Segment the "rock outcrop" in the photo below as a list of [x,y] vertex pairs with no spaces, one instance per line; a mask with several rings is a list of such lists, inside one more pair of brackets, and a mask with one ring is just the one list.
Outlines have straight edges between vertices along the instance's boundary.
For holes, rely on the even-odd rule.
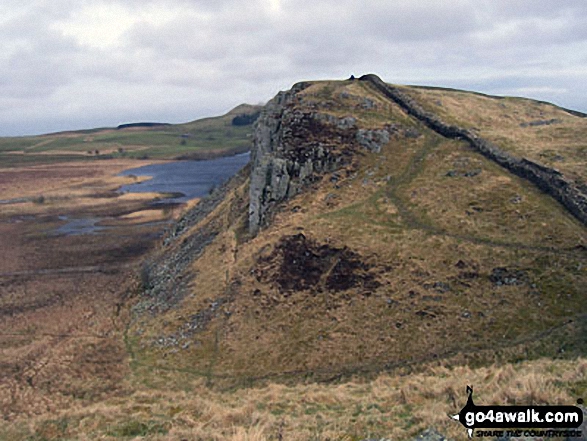
[[200,257],[206,248],[222,230],[222,225],[215,221],[207,222],[195,231],[189,232],[192,228],[210,215],[223,201],[231,190],[245,181],[249,170],[248,165],[230,179],[201,200],[197,205],[183,215],[166,233],[161,251],[152,255],[150,259],[144,261],[140,276],[143,293],[143,301],[134,306],[136,312],[143,310],[153,313],[160,313],[177,305],[182,299],[185,294],[188,283],[189,266]]
[[[304,106],[295,106],[302,100],[298,94],[308,87],[311,83],[298,83],[286,92],[281,92],[266,105],[255,125],[251,162],[252,166],[250,186],[249,231],[255,235],[266,222],[273,206],[294,196],[306,185],[316,180],[320,174],[333,171],[347,163],[357,147],[379,153],[382,146],[389,142],[392,134],[398,130],[393,124],[374,130],[358,128],[356,119],[350,116],[338,118],[329,114],[308,110],[300,110]],[[563,175],[558,171],[527,159],[514,157],[491,142],[466,129],[445,123],[434,114],[423,109],[416,101],[400,90],[383,82],[378,76],[369,73],[358,80],[371,83],[378,91],[401,107],[408,113],[442,136],[452,139],[467,140],[473,148],[516,175],[528,180],[558,201],[583,224],[587,225],[587,189]]]
[[308,122],[308,116],[292,112],[291,107],[295,100],[295,94],[308,86],[303,83],[298,83],[289,91],[280,93],[266,105],[255,125],[253,147],[251,155],[252,168],[250,186],[249,229],[254,234],[266,220],[266,216],[270,206],[279,201],[296,193],[298,186],[306,180],[316,168],[322,168],[326,160],[324,148],[318,145],[296,152],[288,145],[295,135],[285,124],[290,123],[301,125]]
[[[496,351],[517,360],[518,354],[563,354],[571,358],[584,348],[581,330],[585,309],[578,303],[587,279],[581,270],[587,262],[583,247],[584,226],[572,221],[544,195],[535,195],[535,191],[461,144],[448,141],[406,113],[368,82],[355,81],[301,84],[271,100],[256,122],[251,163],[221,191],[203,200],[183,216],[144,266],[141,297],[136,301],[127,334],[138,356],[157,357],[157,369],[185,369],[206,377],[214,387],[227,388],[264,381],[329,381],[384,371],[396,372],[430,363],[453,363],[492,360]],[[516,316],[518,308],[539,319],[548,310],[548,320],[527,320],[505,337],[502,331]],[[443,126],[430,115],[430,124],[456,137],[464,134],[459,127]],[[427,431],[420,439],[441,439],[442,435]],[[374,106],[363,108],[366,99]]]
[[369,74],[361,77],[359,80],[371,83],[376,89],[402,107],[405,111],[425,124],[431,129],[445,137],[453,139],[462,139],[468,141],[470,145],[486,157],[492,160],[516,175],[528,180],[561,203],[569,212],[587,226],[587,191],[580,185],[563,176],[559,171],[539,164],[524,158],[517,158],[502,150],[494,144],[461,127],[446,124],[435,115],[425,110],[416,102],[400,90],[383,82],[377,75]]
[[300,110],[301,106],[295,106],[302,99],[296,95],[310,85],[306,83],[298,83],[289,91],[280,93],[266,105],[255,125],[251,162],[252,166],[250,185],[249,229],[251,233],[256,234],[260,227],[267,224],[267,218],[274,205],[295,195],[306,185],[318,179],[320,174],[333,171],[348,163],[357,148],[379,152],[382,146],[389,142],[391,135],[399,129],[393,125],[371,130],[358,128],[356,118],[350,116],[339,118],[332,115],[311,110]]

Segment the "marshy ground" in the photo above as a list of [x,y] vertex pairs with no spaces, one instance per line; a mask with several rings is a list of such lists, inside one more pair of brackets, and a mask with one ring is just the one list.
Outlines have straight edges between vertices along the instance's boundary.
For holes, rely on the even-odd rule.
[[[137,261],[152,248],[155,239],[161,235],[166,222],[174,217],[174,208],[164,207],[153,209],[149,204],[159,195],[153,194],[117,194],[116,189],[123,184],[138,181],[145,178],[116,176],[120,171],[137,165],[136,161],[115,160],[18,167],[3,171],[0,178],[0,199],[5,201],[0,210],[0,370],[0,411],[3,418],[9,419],[24,415],[57,410],[79,400],[90,402],[119,392],[128,369],[122,335],[124,323],[120,316],[122,302],[131,287]],[[85,221],[90,228],[74,228]]]

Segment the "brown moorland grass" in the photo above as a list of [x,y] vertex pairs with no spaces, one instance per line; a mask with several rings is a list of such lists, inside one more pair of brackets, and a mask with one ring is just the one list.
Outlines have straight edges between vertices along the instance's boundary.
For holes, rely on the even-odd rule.
[[[355,82],[325,82],[306,88],[299,108],[356,115],[361,127],[379,127],[387,123],[397,124],[400,130],[379,153],[357,151],[353,162],[334,176],[328,173],[301,194],[282,204],[269,225],[254,239],[242,234],[246,220],[235,216],[239,202],[248,195],[248,182],[237,185],[215,211],[177,241],[162,249],[166,253],[180,252],[185,240],[207,225],[216,229],[215,239],[181,276],[190,284],[182,300],[161,315],[137,315],[129,328],[128,341],[138,365],[174,370],[203,377],[220,388],[266,379],[293,380],[300,378],[329,379],[405,365],[414,366],[434,358],[449,359],[458,353],[467,355],[466,361],[479,364],[555,354],[562,350],[582,352],[581,325],[573,326],[569,319],[583,324],[586,311],[582,288],[587,282],[586,256],[580,245],[586,242],[586,229],[571,217],[561,206],[529,184],[498,167],[460,142],[444,140],[407,116],[401,109]],[[328,288],[325,282],[339,262],[344,248],[355,258],[337,268],[366,268],[367,279],[358,269],[358,280],[373,280],[377,283],[365,287],[362,282],[340,290]],[[294,262],[330,249],[329,264],[320,269],[319,259],[309,259],[309,267],[291,271],[282,262],[298,234],[304,234],[300,251],[292,257]],[[319,285],[290,290],[281,283],[317,269],[321,272]],[[368,98],[379,111],[376,118],[361,105]],[[141,298],[139,309],[149,310],[149,298]],[[419,136],[402,136],[407,127]],[[506,273],[514,282],[499,282]],[[185,332],[197,323],[197,331]]]
[[[0,205],[0,416],[5,421],[39,413],[54,412],[84,403],[92,403],[125,390],[125,377],[128,372],[127,355],[123,336],[125,327],[122,305],[137,271],[138,259],[152,247],[154,238],[159,236],[164,225],[149,224],[153,220],[170,220],[174,210],[159,210],[148,217],[126,219],[121,215],[144,210],[157,194],[119,196],[115,191],[121,184],[133,182],[146,178],[116,177],[120,171],[137,165],[136,160],[89,163],[71,163],[4,169],[0,173],[0,198],[29,198],[27,202]],[[56,230],[69,221],[59,215],[70,219],[105,216],[117,220],[105,233],[84,235],[56,234]]]
[[584,183],[587,178],[587,146],[585,139],[587,132],[587,119],[573,115],[565,110],[551,104],[524,98],[505,97],[501,98],[461,91],[433,88],[401,87],[401,89],[428,110],[438,115],[446,122],[473,130],[481,136],[494,142],[505,150],[519,157],[524,157],[545,165],[556,168],[574,179],[581,179]]
[[540,359],[513,364],[493,365],[477,368],[462,366],[451,368],[434,365],[426,366],[418,373],[404,373],[400,375],[381,374],[370,380],[356,379],[334,384],[300,384],[292,386],[273,384],[227,392],[213,391],[201,381],[191,381],[175,376],[171,378],[162,373],[164,380],[170,381],[168,388],[152,388],[135,385],[129,395],[111,398],[89,406],[74,405],[65,411],[38,416],[27,421],[16,421],[0,427],[0,440],[48,439],[91,440],[145,439],[161,441],[182,440],[287,440],[295,441],[318,440],[355,440],[369,438],[410,439],[428,427],[433,427],[452,439],[466,439],[464,428],[448,417],[459,412],[466,400],[465,385],[474,385],[476,404],[574,404],[576,399],[585,393],[586,359],[580,358],[571,360]]
[[[379,128],[391,122],[400,128],[379,154],[360,151],[339,175],[327,174],[302,193],[280,206],[271,223],[254,239],[246,233],[247,180],[237,181],[213,212],[174,241],[167,242],[155,254],[180,252],[191,237],[206,229],[215,233],[213,241],[179,278],[186,281],[186,294],[162,313],[151,312],[148,296],[140,295],[133,255],[117,248],[121,236],[91,240],[85,253],[75,238],[51,242],[40,227],[26,226],[29,241],[11,237],[4,242],[20,250],[14,253],[18,269],[52,262],[51,245],[60,257],[57,266],[103,264],[108,272],[67,277],[51,274],[54,279],[14,279],[3,285],[2,324],[20,333],[0,340],[4,373],[1,407],[6,422],[0,428],[0,439],[25,440],[149,439],[154,440],[361,440],[367,438],[409,439],[430,426],[455,439],[465,439],[463,427],[448,418],[466,403],[465,385],[474,385],[476,404],[571,404],[586,395],[585,322],[584,286],[587,282],[587,258],[583,249],[586,231],[557,204],[524,181],[508,174],[462,144],[437,137],[386,99],[356,82],[319,82],[304,91],[301,110],[316,110],[340,117],[354,115],[360,128]],[[322,272],[315,286],[301,283],[302,288],[290,291],[287,284],[300,275],[283,264],[292,250],[294,260],[319,255],[309,263]],[[359,268],[346,274],[362,282],[342,289],[330,289],[327,280],[339,268]],[[79,334],[87,326],[93,334],[83,339]],[[103,212],[109,207],[105,205],[83,210]],[[111,273],[112,266],[122,263],[130,265]],[[138,244],[129,243],[123,247],[136,252]]]

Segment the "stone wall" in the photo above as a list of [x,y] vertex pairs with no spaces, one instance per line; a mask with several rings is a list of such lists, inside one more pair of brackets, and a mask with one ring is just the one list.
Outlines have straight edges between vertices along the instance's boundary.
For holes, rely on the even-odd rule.
[[494,161],[511,172],[530,181],[544,192],[552,196],[558,201],[583,224],[587,225],[587,193],[575,183],[565,177],[557,170],[543,166],[527,159],[514,157],[489,141],[480,137],[468,130],[452,125],[446,124],[435,115],[426,111],[416,102],[398,89],[385,83],[376,75],[371,74],[362,76],[359,80],[370,82],[382,93],[400,106],[409,114],[421,121],[433,130],[445,137],[453,139],[462,139],[468,141],[472,147],[488,158]]
[[[319,178],[320,174],[333,171],[350,161],[357,149],[365,149],[377,152],[399,128],[392,124],[375,130],[358,129],[355,118],[351,116],[339,118],[310,109],[305,110],[298,93],[308,87],[310,83],[297,83],[289,91],[281,92],[265,106],[255,124],[251,157],[250,203],[249,208],[249,231],[254,234],[267,223],[273,207],[277,204],[296,195],[305,186]],[[502,150],[496,145],[461,127],[444,123],[434,114],[425,110],[413,99],[398,89],[383,82],[377,75],[364,75],[358,80],[369,82],[384,95],[396,103],[408,113],[442,136],[452,139],[467,140],[473,148],[516,175],[528,180],[558,201],[583,224],[587,225],[587,191],[559,172],[524,158],[517,158]]]

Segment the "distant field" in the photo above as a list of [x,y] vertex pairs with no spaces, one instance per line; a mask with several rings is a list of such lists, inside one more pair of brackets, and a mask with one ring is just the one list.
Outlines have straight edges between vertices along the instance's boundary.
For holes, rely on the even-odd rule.
[[28,137],[0,138],[0,168],[22,165],[49,163],[85,159],[90,160],[119,158],[142,159],[183,159],[192,158],[197,159],[231,153],[239,153],[249,150],[251,133],[255,114],[260,110],[258,106],[242,105],[222,116],[202,119],[183,124],[148,127],[107,128],[68,132]]

